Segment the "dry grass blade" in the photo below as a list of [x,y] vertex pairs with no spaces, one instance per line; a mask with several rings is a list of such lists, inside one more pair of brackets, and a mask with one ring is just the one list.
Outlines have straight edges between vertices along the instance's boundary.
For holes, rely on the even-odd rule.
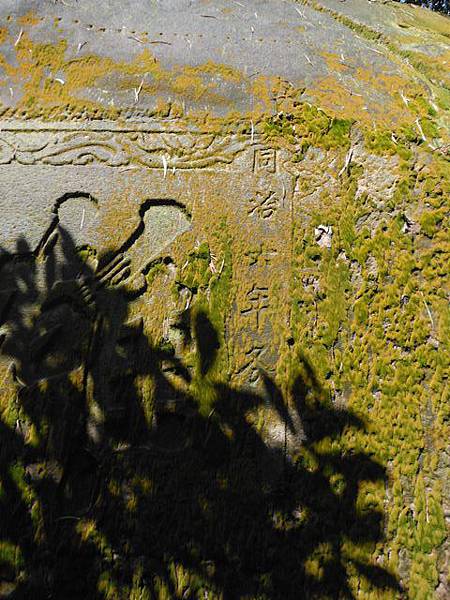
[[129,35],[128,38],[131,39],[132,39],[142,44],[146,43],[145,42],[137,37],[133,35]]
[[139,101],[139,96],[143,86],[145,77],[143,77],[140,83],[139,87],[134,89],[135,97],[135,103],[138,103]]
[[353,148],[350,148],[348,152],[347,153],[345,160],[344,165],[340,171],[339,170],[338,177],[339,177],[347,170],[350,164],[353,154]]
[[17,38],[14,45],[16,47],[20,42],[24,32],[23,33],[23,29],[21,29]]
[[80,42],[77,47],[77,51],[76,53],[78,54],[84,46],[85,45],[87,44],[87,41],[83,41],[85,42]]
[[415,122],[419,131],[419,133],[421,137],[424,142],[427,142],[427,138],[426,138],[419,120],[418,117]]

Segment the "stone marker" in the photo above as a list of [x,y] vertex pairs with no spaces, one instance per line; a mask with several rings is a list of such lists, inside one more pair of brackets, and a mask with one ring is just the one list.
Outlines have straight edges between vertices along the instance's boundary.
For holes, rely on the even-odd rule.
[[[375,539],[364,557],[393,575],[383,585],[388,598],[404,597],[402,589],[423,589],[422,597],[447,597],[448,546],[444,515],[450,510],[448,430],[444,400],[449,364],[443,353],[448,346],[448,247],[444,234],[448,216],[449,19],[415,7],[353,0],[310,2],[271,0],[240,1],[20,1],[5,0],[0,8],[0,286],[2,407],[6,427],[15,428],[27,443],[37,434],[19,403],[24,394],[42,394],[53,386],[77,389],[89,406],[84,426],[88,447],[123,449],[123,440],[108,438],[108,422],[128,413],[129,384],[143,399],[142,419],[150,432],[140,447],[149,448],[154,435],[160,452],[187,452],[191,441],[165,434],[164,414],[191,415],[193,398],[203,419],[213,420],[220,388],[239,394],[250,423],[273,452],[283,455],[266,482],[269,490],[286,465],[302,464],[327,452],[368,453],[388,472],[387,489],[381,476],[361,480],[361,511],[387,506],[387,540]],[[346,411],[356,414],[372,433],[343,433],[339,448],[326,432],[314,439],[309,419],[298,413],[293,384],[299,363],[304,383],[302,403],[315,396],[332,407],[326,416],[336,423]],[[260,582],[263,598],[328,597],[327,581],[322,596],[297,596],[281,582],[272,593]],[[18,562],[5,576],[4,590],[20,581]],[[220,593],[219,581],[205,575],[204,593]],[[406,541],[419,527],[431,530],[409,547]],[[160,372],[146,361],[142,340],[146,340]],[[348,574],[351,589],[360,589],[363,573]],[[257,397],[264,401],[256,410],[250,400]],[[313,568],[303,554],[305,574]],[[418,507],[427,506],[426,520]],[[93,509],[86,500],[84,515]]]

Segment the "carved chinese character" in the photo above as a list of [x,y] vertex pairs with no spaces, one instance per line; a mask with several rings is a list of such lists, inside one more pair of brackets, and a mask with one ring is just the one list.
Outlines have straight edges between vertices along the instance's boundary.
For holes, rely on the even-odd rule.
[[246,352],[245,357],[245,362],[241,368],[237,372],[238,376],[245,378],[250,384],[256,384],[259,380],[261,376],[261,370],[260,361],[267,349],[260,345],[255,345]]
[[246,258],[247,256],[249,267],[259,263],[263,265],[263,266],[267,266],[271,264],[272,258],[278,254],[277,250],[271,246],[269,247],[262,243],[258,244],[260,245],[250,248],[245,254]]
[[258,286],[254,284],[251,289],[246,295],[248,304],[247,307],[241,310],[242,315],[251,317],[254,321],[256,329],[259,329],[261,313],[269,307],[269,299],[268,288],[264,286]]
[[270,219],[276,212],[280,205],[280,199],[277,192],[271,190],[263,192],[259,191],[250,199],[250,206],[248,210],[248,215],[256,215],[262,219]]
[[255,150],[254,159],[254,168],[255,172],[262,171],[274,173],[276,169],[276,150],[269,148],[259,149]]

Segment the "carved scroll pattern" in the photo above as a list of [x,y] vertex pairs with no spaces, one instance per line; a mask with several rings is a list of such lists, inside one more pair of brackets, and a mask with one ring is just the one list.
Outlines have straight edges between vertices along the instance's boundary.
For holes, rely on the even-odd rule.
[[231,163],[237,155],[251,145],[251,140],[246,136],[185,133],[151,133],[139,131],[124,132],[110,131],[37,131],[26,132],[2,131],[0,138],[0,164],[8,164],[15,162],[26,165],[45,164],[57,166],[70,165],[83,165],[97,163],[113,167],[137,166],[147,168],[156,168],[167,167],[181,169],[201,168]]

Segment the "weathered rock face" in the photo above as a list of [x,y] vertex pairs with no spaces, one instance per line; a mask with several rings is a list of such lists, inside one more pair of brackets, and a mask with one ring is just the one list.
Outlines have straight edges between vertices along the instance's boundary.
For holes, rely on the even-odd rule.
[[57,1],[4,2],[0,10],[0,348],[1,474],[0,592],[4,597],[123,598],[446,598],[449,594],[449,284],[448,233],[450,184],[448,120],[449,19],[412,6],[359,2],[197,1],[132,2]]

